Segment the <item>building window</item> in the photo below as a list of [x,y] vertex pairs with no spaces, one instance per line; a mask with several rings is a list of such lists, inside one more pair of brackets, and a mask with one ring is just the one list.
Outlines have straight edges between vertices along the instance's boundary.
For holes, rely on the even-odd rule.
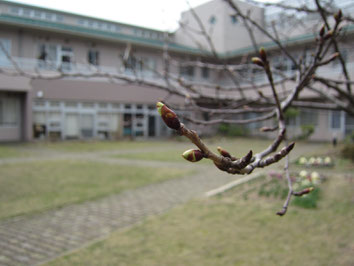
[[213,14],[209,19],[209,23],[213,25],[216,23],[216,18]]
[[73,56],[73,52],[71,47],[63,46],[61,49],[61,59],[60,63],[61,63],[62,70],[68,71],[71,70],[71,65]]
[[42,13],[39,11],[35,10],[34,12],[34,16],[37,18],[41,19],[42,17]]
[[115,26],[115,31],[119,32],[121,30],[120,26],[115,25],[117,26]]
[[[0,41],[2,45],[5,49],[6,52],[10,55],[11,55],[11,41],[7,39],[1,39],[0,37]],[[7,56],[3,50],[1,48],[0,51],[0,62],[1,64],[4,63],[8,62],[9,60]]]
[[53,69],[57,67],[58,57],[58,50],[56,45],[48,44],[40,44],[38,47],[38,64],[40,68]]
[[139,59],[134,56],[130,56],[126,62],[125,67],[128,72],[131,71],[135,72],[136,71],[142,71],[144,66],[143,61],[143,59],[139,58]]
[[86,103],[82,103],[82,107],[85,108],[93,108],[94,106],[94,104],[89,102],[84,102]]
[[45,19],[48,20],[52,20],[53,19],[53,15],[50,13],[45,13]]
[[238,19],[236,15],[230,15],[230,17],[232,24],[237,24],[238,23]]
[[302,109],[300,113],[300,121],[301,125],[312,125],[316,126],[317,125],[318,117],[318,113],[316,110],[306,109]]
[[23,15],[25,16],[29,16],[27,17],[31,16],[31,12],[32,14],[31,10],[27,9],[23,9]]
[[341,127],[341,111],[337,110],[333,110],[335,111],[331,111],[331,129],[340,129]]
[[20,8],[16,7],[11,7],[10,12],[14,14],[19,15],[20,13]]
[[180,76],[188,78],[190,78],[194,77],[194,67],[192,66],[180,66],[179,73],[180,71]]
[[60,102],[56,101],[51,101],[50,103],[50,107],[60,107]]
[[120,104],[116,103],[113,103],[112,106],[114,109],[120,109]]
[[102,109],[107,109],[108,108],[108,104],[106,103],[99,103],[99,108]]
[[99,64],[99,52],[95,50],[89,50],[88,53],[88,63],[93,65],[98,66]]
[[202,76],[204,79],[208,79],[209,77],[209,68],[207,67],[203,67],[202,70]]
[[64,21],[64,16],[57,14],[56,17],[56,21],[60,22]]
[[0,126],[17,126],[19,123],[19,117],[20,113],[19,112],[20,108],[19,104],[19,99],[15,97],[8,97],[4,98],[0,98]]
[[41,100],[36,100],[34,103],[35,106],[38,107],[45,107],[45,101]]
[[76,108],[77,107],[77,103],[75,102],[66,102],[65,105],[65,107],[72,108]]

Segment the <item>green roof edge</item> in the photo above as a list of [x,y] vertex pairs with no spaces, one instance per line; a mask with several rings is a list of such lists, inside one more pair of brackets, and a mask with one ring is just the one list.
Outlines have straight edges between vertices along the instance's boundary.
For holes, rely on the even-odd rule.
[[[164,42],[159,40],[147,39],[120,33],[115,33],[103,31],[82,27],[66,24],[39,20],[28,18],[19,17],[6,14],[0,14],[0,21],[3,22],[11,23],[15,25],[21,25],[29,27],[34,26],[41,28],[44,30],[56,30],[83,35],[87,37],[92,37],[96,38],[103,37],[106,39],[120,41],[126,41],[134,43],[140,45],[147,45],[151,47],[159,48],[163,48]],[[169,43],[169,49],[172,49],[174,51],[192,53],[199,55],[205,55],[209,53],[196,48],[185,46],[179,44],[173,43]]]
[[[163,48],[165,42],[158,40],[148,39],[120,33],[115,33],[97,30],[89,28],[66,24],[26,18],[4,14],[0,14],[0,22],[5,22],[16,25],[20,25],[28,27],[35,26],[43,29],[44,30],[57,30],[81,35],[86,37],[99,38],[103,38],[107,40],[131,42],[138,45],[146,45],[155,48]],[[168,48],[175,52],[182,52],[202,56],[212,56],[213,54],[209,51],[202,50],[197,48],[187,46],[176,43],[168,43]],[[218,53],[219,58],[223,59],[227,59],[248,53],[254,53],[254,46],[249,46],[235,50],[222,53]],[[280,42],[285,45],[290,45],[299,41],[308,41],[313,39],[316,37],[313,33],[309,33],[293,37]],[[258,45],[268,49],[277,47],[276,43],[269,41],[262,43]],[[354,31],[354,25],[348,25],[343,27],[343,31]],[[0,2],[7,2],[5,1],[0,1]]]

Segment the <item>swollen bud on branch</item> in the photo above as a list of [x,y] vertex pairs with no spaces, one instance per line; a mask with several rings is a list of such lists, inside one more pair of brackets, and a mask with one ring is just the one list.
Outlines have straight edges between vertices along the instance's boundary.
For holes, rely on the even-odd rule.
[[220,154],[221,155],[228,158],[231,158],[231,154],[230,153],[219,146],[218,148],[217,146],[217,149]]
[[204,156],[203,152],[197,149],[192,149],[185,151],[182,155],[183,158],[191,162],[197,162],[201,160]]
[[308,194],[314,190],[314,187],[310,187],[306,188],[301,191],[297,192],[293,192],[293,195],[296,196],[301,196],[307,194]]
[[257,57],[252,57],[251,61],[253,61],[251,62],[261,67],[264,67],[264,63],[261,58]]
[[169,128],[177,130],[181,127],[180,122],[176,114],[164,104],[161,102],[157,102],[156,106],[158,111],[162,118],[165,123]]
[[342,12],[340,8],[337,13],[334,14],[334,18],[336,21],[337,24],[341,19],[342,17]]
[[265,50],[262,46],[259,51],[260,56],[262,60],[263,61],[265,61],[263,62],[267,61],[267,55]]
[[260,132],[270,132],[274,131],[279,127],[272,127],[274,128],[266,127],[262,127],[258,130],[260,130]]

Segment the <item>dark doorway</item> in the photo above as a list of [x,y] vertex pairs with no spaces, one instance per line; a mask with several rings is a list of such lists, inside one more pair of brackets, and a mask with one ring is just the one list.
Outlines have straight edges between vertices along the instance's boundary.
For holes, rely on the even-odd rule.
[[148,121],[148,136],[150,137],[154,137],[156,135],[155,128],[155,116],[149,116]]

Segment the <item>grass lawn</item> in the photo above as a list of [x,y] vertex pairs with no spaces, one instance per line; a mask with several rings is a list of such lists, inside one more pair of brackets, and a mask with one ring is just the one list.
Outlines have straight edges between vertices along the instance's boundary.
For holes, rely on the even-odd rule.
[[328,177],[328,181],[322,184],[321,190],[322,196],[316,209],[305,209],[291,205],[286,217],[276,217],[275,212],[281,209],[282,200],[263,197],[259,198],[255,195],[246,199],[241,194],[252,185],[257,185],[261,180],[235,188],[219,196],[206,199],[195,200],[177,208],[164,215],[147,219],[144,223],[123,231],[118,231],[105,240],[51,262],[48,265],[178,265],[201,265],[205,266],[248,265],[353,265],[354,237],[353,225],[354,221],[354,190],[353,165],[347,162],[344,166],[332,171]]
[[85,152],[87,153],[92,152],[128,150],[141,150],[147,148],[162,148],[172,142],[168,141],[129,141],[125,140],[117,141],[85,141],[73,140],[75,141],[42,142],[22,143],[0,144],[0,158],[12,158],[23,157],[31,155],[39,155],[45,153],[52,152],[59,153],[76,153]]
[[[165,141],[156,146],[156,151],[146,150],[143,149],[139,152],[109,155],[114,158],[123,158],[143,160],[169,161],[170,162],[183,162],[184,160],[181,155],[185,151],[189,149],[196,148],[193,144],[188,141],[181,142],[171,141]],[[220,146],[229,151],[233,155],[239,158],[247,154],[252,147],[253,152],[256,153],[262,150],[272,143],[270,140],[251,138],[213,138],[211,139],[206,139],[205,142],[211,150],[218,154],[217,147]],[[291,158],[296,159],[299,154],[297,150],[301,150],[308,149],[308,152],[313,152],[317,153],[331,148],[331,146],[315,143],[298,142],[293,152],[294,156]],[[197,163],[212,163],[208,160],[203,160]]]
[[21,144],[15,143],[17,144],[0,144],[0,159],[7,158],[13,158],[18,157],[27,156],[29,155],[26,151],[25,153],[24,147],[28,145],[25,144]]
[[155,168],[147,167],[115,165],[89,161],[80,161],[58,160],[54,161],[23,163],[9,164],[1,165],[0,185],[0,219],[22,214],[28,214],[37,211],[41,211],[46,209],[59,207],[67,204],[86,201],[89,200],[156,182],[183,176],[192,172],[183,169],[167,168]]

